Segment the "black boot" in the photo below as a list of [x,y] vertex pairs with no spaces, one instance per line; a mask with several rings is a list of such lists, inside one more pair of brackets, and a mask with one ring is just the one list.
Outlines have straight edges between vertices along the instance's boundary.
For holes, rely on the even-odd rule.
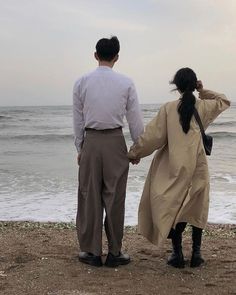
[[167,264],[177,268],[184,268],[185,264],[184,257],[182,251],[182,232],[183,232],[186,225],[186,223],[181,223],[177,224],[176,229],[174,230],[171,240],[172,238],[172,243],[173,251],[169,259],[168,260]]
[[204,263],[204,260],[201,255],[201,244],[202,234],[202,230],[203,229],[192,226],[192,256],[191,258],[190,267],[197,267]]

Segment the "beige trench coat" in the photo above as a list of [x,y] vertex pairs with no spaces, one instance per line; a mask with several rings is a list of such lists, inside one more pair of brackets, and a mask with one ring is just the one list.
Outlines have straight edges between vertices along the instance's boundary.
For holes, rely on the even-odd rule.
[[[141,158],[149,155],[156,150],[158,150],[154,156],[145,184],[139,207],[138,218],[138,228],[140,233],[155,245],[159,246],[164,242],[168,235],[171,228],[175,228],[176,224],[180,222],[187,222],[199,228],[204,228],[207,222],[209,203],[209,179],[208,166],[201,135],[197,122],[192,118],[189,132],[185,135],[179,122],[179,116],[177,110],[179,99],[163,105],[155,118],[146,126],[145,131],[139,138],[138,142],[131,149],[128,155],[130,159]],[[230,106],[230,103],[224,95],[207,90],[201,90],[199,94],[200,99],[196,99],[196,106],[205,129],[218,115]]]

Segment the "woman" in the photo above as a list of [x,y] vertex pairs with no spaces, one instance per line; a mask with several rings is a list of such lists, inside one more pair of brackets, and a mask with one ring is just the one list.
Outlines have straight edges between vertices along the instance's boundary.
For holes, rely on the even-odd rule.
[[[192,237],[193,242],[192,249],[193,251],[190,266],[194,267],[198,266],[204,262],[200,254],[202,231],[207,222],[209,203],[209,179],[208,166],[199,126],[193,115],[194,108],[196,108],[201,119],[204,129],[222,112],[230,106],[230,103],[224,95],[203,89],[202,81],[198,81],[195,72],[188,68],[182,68],[176,73],[172,82],[181,95],[178,100],[164,104],[155,118],[146,126],[145,131],[139,138],[138,142],[132,147],[128,155],[131,160],[136,160],[149,155],[156,150],[158,150],[154,157],[147,177],[139,207],[139,211],[138,222],[139,232],[155,245],[159,246],[164,242],[167,237],[172,239],[173,252],[168,262],[169,265],[180,268],[184,267],[184,259],[182,251],[182,234],[187,222],[193,226]],[[199,93],[199,99],[196,99],[193,93],[196,89]]]

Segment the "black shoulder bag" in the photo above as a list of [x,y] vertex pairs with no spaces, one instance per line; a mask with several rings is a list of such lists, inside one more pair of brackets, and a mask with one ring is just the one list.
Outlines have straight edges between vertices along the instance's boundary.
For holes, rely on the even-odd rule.
[[194,116],[200,128],[201,133],[204,147],[206,155],[211,155],[211,152],[213,144],[213,140],[212,136],[208,135],[206,135],[201,121],[200,117],[196,108],[194,110]]

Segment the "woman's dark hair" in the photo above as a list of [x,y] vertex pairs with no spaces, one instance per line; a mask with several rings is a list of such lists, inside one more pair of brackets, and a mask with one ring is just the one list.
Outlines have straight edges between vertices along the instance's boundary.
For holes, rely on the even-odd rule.
[[194,112],[194,110],[196,99],[193,93],[196,88],[197,82],[197,77],[195,73],[192,69],[185,67],[187,68],[182,68],[176,72],[176,73],[173,79],[174,80],[169,83],[176,85],[176,89],[180,91],[182,94],[179,105],[178,106],[178,111],[180,119],[180,123],[184,132],[187,134],[190,128],[190,122]]
[[119,41],[117,37],[115,36],[114,36],[109,39],[105,38],[100,39],[97,43],[96,46],[96,52],[100,60],[107,61],[111,62],[118,53],[119,53],[120,47]]

